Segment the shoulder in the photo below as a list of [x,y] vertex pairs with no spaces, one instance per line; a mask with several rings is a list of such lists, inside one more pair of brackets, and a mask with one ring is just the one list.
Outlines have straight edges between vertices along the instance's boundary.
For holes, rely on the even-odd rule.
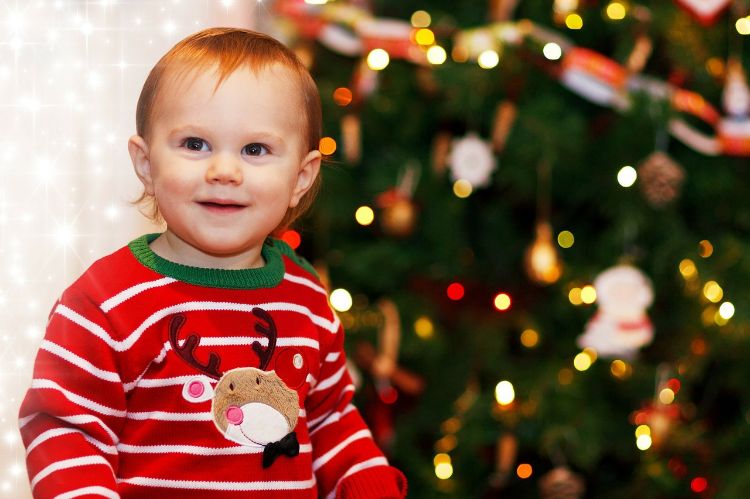
[[270,238],[268,240],[268,244],[279,251],[288,261],[286,267],[290,268],[290,262],[293,269],[295,267],[309,278],[313,278],[320,285],[320,278],[314,267],[303,257],[297,254],[287,243],[280,239]]

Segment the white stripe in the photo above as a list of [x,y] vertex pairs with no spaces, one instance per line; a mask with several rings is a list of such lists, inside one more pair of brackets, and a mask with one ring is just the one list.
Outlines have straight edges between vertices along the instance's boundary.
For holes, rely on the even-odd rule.
[[267,311],[282,311],[298,313],[306,316],[316,325],[333,333],[338,331],[338,318],[333,322],[315,314],[308,308],[298,304],[285,302],[276,302],[255,304],[199,301],[197,302],[187,302],[171,306],[160,310],[154,313],[138,326],[128,337],[121,341],[114,340],[104,329],[64,305],[60,304],[56,307],[55,312],[69,319],[103,340],[116,351],[121,352],[130,349],[147,329],[165,317],[179,312],[196,311],[238,311],[251,313],[254,308],[259,307]]
[[116,492],[101,486],[89,486],[61,494],[55,497],[55,499],[69,499],[85,495],[97,494],[110,499],[119,499],[120,495]]
[[324,415],[308,422],[309,434],[311,436],[324,427],[330,424],[338,422],[342,418],[349,413],[357,409],[353,404],[348,404],[341,413],[337,411],[329,414]]
[[146,367],[136,379],[123,385],[124,390],[126,393],[130,391],[136,387],[140,385],[143,377],[150,368],[152,364],[156,363],[160,363],[166,356],[169,344],[168,342],[165,342],[165,345],[157,356],[148,363]]
[[177,281],[176,279],[169,277],[165,277],[160,279],[146,282],[135,285],[122,291],[110,298],[104,301],[100,306],[101,310],[106,313],[125,301],[146,290],[167,285]]
[[339,357],[341,352],[336,351],[338,352],[333,352],[328,354],[325,358],[325,362],[335,362]]
[[[267,346],[269,339],[265,337],[237,336],[231,337],[200,337],[199,346],[244,346],[251,345],[255,342],[259,342],[263,346]],[[277,338],[276,347],[303,346],[313,348],[319,351],[319,342],[315,339],[304,337],[287,337],[283,338]],[[167,342],[164,344],[171,349],[171,345]],[[180,344],[184,343],[184,340],[180,340]]]
[[175,421],[185,422],[188,421],[213,421],[213,416],[211,412],[181,413],[176,413],[160,411],[147,411],[145,412],[128,412],[126,417],[129,419],[138,420],[146,420]]
[[359,471],[378,466],[388,466],[388,460],[384,457],[377,457],[354,465],[348,469],[346,473],[339,478],[334,488],[326,497],[326,499],[334,499],[339,485],[345,478]]
[[315,472],[329,461],[342,450],[354,441],[366,438],[372,438],[370,431],[366,429],[363,429],[353,434],[321,456],[313,462],[313,471]]
[[121,379],[118,373],[101,369],[95,366],[87,360],[52,342],[45,339],[39,347],[73,364],[96,377],[105,381],[116,382],[120,383]]
[[[154,445],[148,446],[121,444],[117,446],[117,450],[123,453],[152,454],[166,454],[175,453],[205,456],[236,455],[257,454],[263,452],[264,446],[240,446],[220,448],[208,447],[189,445]],[[312,453],[312,448],[311,444],[301,444],[299,448],[300,453]]]
[[285,280],[306,286],[326,296],[328,295],[325,289],[317,284],[313,281],[302,277],[293,275],[285,272],[284,278]]
[[136,485],[167,488],[182,489],[209,490],[244,491],[275,490],[300,490],[309,489],[315,486],[315,481],[314,477],[308,480],[300,481],[265,481],[243,482],[209,481],[195,481],[162,479],[145,477],[130,477],[132,478],[118,479],[118,483],[126,483]]
[[68,434],[75,433],[79,434],[87,441],[103,452],[110,454],[117,454],[116,446],[108,445],[88,435],[79,429],[63,428],[58,428],[45,431],[36,437],[28,446],[26,450],[26,455],[28,456],[30,452],[40,444],[51,439]]
[[60,392],[70,401],[81,406],[105,415],[120,417],[125,417],[126,411],[116,409],[100,404],[80,395],[65,389],[55,382],[51,380],[43,379],[33,379],[31,385],[31,389],[52,389]]
[[22,418],[19,418],[19,430],[23,429],[25,426],[39,414],[39,412],[36,412]]
[[341,380],[346,370],[346,365],[342,365],[340,369],[330,377],[324,380],[319,382],[314,389],[309,392],[311,393],[321,391],[331,387]]
[[80,414],[82,415],[64,416],[58,416],[58,419],[73,424],[78,425],[92,423],[99,425],[108,435],[115,444],[119,441],[119,437],[99,418],[95,416],[86,414]]
[[111,469],[110,463],[102,456],[95,455],[93,456],[87,456],[58,461],[48,466],[35,475],[31,481],[32,491],[38,483],[43,479],[55,472],[76,467],[92,465],[99,465],[104,464]]

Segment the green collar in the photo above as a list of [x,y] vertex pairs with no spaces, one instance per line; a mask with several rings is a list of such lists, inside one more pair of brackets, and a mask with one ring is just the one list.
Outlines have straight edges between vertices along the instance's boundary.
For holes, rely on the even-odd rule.
[[140,263],[160,274],[192,284],[209,287],[237,289],[268,288],[277,286],[283,278],[285,270],[280,250],[276,246],[274,241],[269,239],[263,246],[261,253],[266,265],[260,268],[234,270],[193,267],[172,262],[159,256],[152,251],[148,244],[162,234],[154,233],[139,237],[128,244],[129,249]]

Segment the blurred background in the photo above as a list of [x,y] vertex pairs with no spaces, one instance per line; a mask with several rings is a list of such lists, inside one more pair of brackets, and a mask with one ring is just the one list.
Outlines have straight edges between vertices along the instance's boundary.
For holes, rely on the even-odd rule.
[[748,0],[551,0],[327,0],[4,0],[0,2],[0,173],[0,448],[0,497],[30,498],[16,418],[48,314],[58,295],[92,262],[143,233],[158,231],[130,203],[140,192],[125,147],[133,132],[136,99],[148,71],[167,49],[188,34],[208,26],[231,25],[266,31],[290,45],[310,68],[319,85],[324,111],[324,187],[314,210],[283,237],[315,265],[346,328],[350,370],[358,382],[357,403],[392,462],[407,474],[413,498],[627,498],[742,497],[750,484],[750,464],[744,453],[750,442],[750,256],[750,179],[750,95],[743,66],[750,64],[742,46],[750,29]]

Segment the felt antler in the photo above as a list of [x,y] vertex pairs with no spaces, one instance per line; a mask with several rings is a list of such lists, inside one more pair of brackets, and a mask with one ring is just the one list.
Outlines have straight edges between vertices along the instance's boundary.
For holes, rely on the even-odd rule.
[[195,349],[199,343],[200,337],[194,333],[189,335],[182,346],[179,345],[178,336],[180,330],[186,321],[185,315],[178,314],[172,317],[169,326],[169,340],[173,350],[188,364],[209,376],[217,380],[221,378],[223,374],[219,371],[220,357],[215,353],[210,353],[208,363],[204,364],[197,360],[195,356]]
[[269,342],[268,346],[264,348],[261,343],[257,341],[252,344],[253,351],[257,354],[260,360],[260,364],[259,369],[266,370],[276,346],[277,336],[277,331],[274,320],[268,312],[258,307],[252,309],[253,314],[266,324],[264,325],[258,321],[255,326],[255,330],[259,333],[269,338]]

